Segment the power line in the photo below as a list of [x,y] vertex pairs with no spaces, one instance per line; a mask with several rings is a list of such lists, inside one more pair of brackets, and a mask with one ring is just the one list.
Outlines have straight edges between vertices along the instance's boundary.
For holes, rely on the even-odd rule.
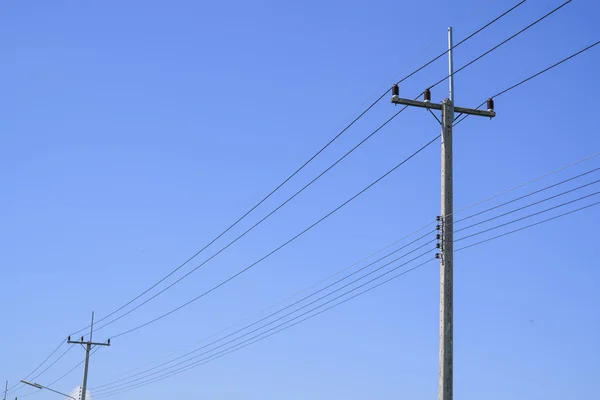
[[290,197],[257,222],[211,256],[179,278],[155,294],[125,313],[99,327],[97,331],[119,320],[138,309],[174,286],[186,278],[201,267],[209,262],[243,237],[254,229],[284,206],[314,183],[333,168],[346,157],[352,153],[389,123],[405,109],[401,110],[388,119],[360,142],[347,152],[340,158],[307,184],[297,191]]
[[[64,343],[64,341],[60,341],[62,342],[51,352],[49,356],[48,356],[31,372],[24,378],[22,379],[28,379],[52,357],[62,346]],[[7,394],[13,392],[16,387],[20,385],[21,385],[22,388],[24,385],[19,383],[17,383],[11,387],[7,392]]]
[[[380,276],[366,282],[355,288],[313,308],[278,325],[266,331],[259,334],[260,335],[270,332],[290,322],[302,317],[307,314],[328,304],[368,284],[386,274],[393,272],[399,268],[427,255],[432,253],[435,248],[433,247],[408,261],[401,264],[386,272]],[[180,365],[187,362],[234,342],[261,329],[290,315],[328,296],[324,296],[296,310],[265,325],[247,333],[237,338],[233,339],[214,348],[175,365]],[[159,371],[147,376],[154,375],[164,371]],[[146,379],[143,377],[131,381],[142,379]],[[169,369],[174,366],[166,368]],[[252,340],[253,338],[247,339]],[[388,264],[391,264],[393,261]],[[115,385],[120,386],[122,385]]]
[[[84,363],[84,361],[83,360],[73,367],[67,372],[52,382],[44,386],[52,387],[50,386],[52,386],[60,381],[70,374],[74,371]],[[41,392],[38,390],[34,392],[19,396],[20,397],[27,397]],[[91,356],[100,349],[99,347],[94,349],[90,355]]]
[[499,235],[470,244],[456,250],[454,251],[459,251],[467,249],[490,241],[524,230],[550,221],[587,209],[600,204],[600,202],[595,202],[585,206],[548,218],[531,224],[511,231],[500,234]]
[[440,135],[438,135],[421,147],[377,179],[330,212],[270,252],[256,261],[235,274],[224,280],[215,286],[183,304],[147,322],[113,336],[115,338],[125,335],[155,322],[189,305],[224,285],[239,276],[298,238],[338,211],[371,188],[421,152],[436,141]]
[[[226,338],[257,324],[315,295],[363,270],[370,266],[411,245],[416,243],[435,231],[433,230],[407,244],[393,251],[362,268],[317,291],[272,314],[240,329],[225,337]],[[466,217],[456,222],[467,220],[475,216],[483,214],[522,199],[558,186],[599,170],[596,168],[557,183],[550,185],[517,198]],[[314,287],[321,283],[326,281],[332,277],[336,276],[361,262],[366,260],[386,249],[424,229],[421,228],[387,246],[362,260],[347,267],[320,281],[312,285],[309,289]],[[596,181],[542,200],[479,223],[480,224],[504,216],[540,203],[586,187],[599,181]],[[518,188],[531,183],[572,166],[594,157],[593,155],[567,165],[535,179],[516,186]],[[162,364],[139,373],[132,376],[136,376],[168,364],[185,357],[198,351],[200,349],[195,350]],[[203,342],[213,337],[217,336],[233,327],[239,326],[239,323],[212,335],[200,342]],[[96,388],[104,387],[111,384],[131,378],[132,377],[122,378],[110,383],[98,386]],[[294,295],[284,300],[277,303],[276,306],[296,296]],[[488,201],[496,197],[496,195],[483,200]],[[128,374],[141,368],[138,368],[124,374]],[[506,190],[500,193],[506,193]],[[478,202],[475,205],[482,203]],[[510,191],[515,188],[507,190]],[[218,339],[223,340],[224,338]],[[205,348],[206,346],[200,348]]]
[[581,197],[543,210],[514,220],[476,233],[468,235],[464,237],[454,240],[455,243],[472,237],[477,236],[502,227],[524,220],[553,210],[576,202],[598,195],[600,191],[599,191]]
[[[241,343],[235,345],[218,353],[166,374],[132,386],[98,395],[98,398],[106,397],[134,389],[166,378],[196,367],[248,346],[307,320],[326,311],[387,283],[434,260],[428,260],[424,262],[393,276],[346,299],[329,307],[281,329],[264,336],[269,331],[263,332]],[[596,202],[564,213],[520,228],[467,246],[457,250],[458,251],[462,250],[512,234],[562,217],[600,204],[600,202]],[[308,314],[317,308],[309,311],[303,315]],[[282,325],[288,324],[291,320],[283,323]],[[213,352],[216,348],[211,350]]]
[[[242,238],[270,217],[323,176],[370,139],[378,132],[387,125],[401,113],[407,107],[404,107],[387,120],[346,153],[299,190],[261,219],[214,254],[194,268],[152,296],[120,316],[111,320],[98,328],[98,330],[119,320],[138,309],[180,282]],[[271,195],[288,181],[285,181],[254,207],[223,232],[217,237],[179,267],[143,293],[118,310],[101,319],[97,322],[104,320],[138,299],[170,276],[189,262],[236,225]],[[452,47],[455,48],[462,44],[511,12],[526,1],[523,0],[477,30]],[[441,57],[450,50],[447,50],[419,68],[401,80],[401,82],[409,78]],[[375,102],[370,105],[368,109],[350,124],[346,129],[353,125],[358,119],[385,96],[389,90],[386,90]],[[318,153],[292,175],[292,176],[298,172],[320,153]],[[326,147],[339,137],[338,134]]]
[[[176,358],[170,361],[144,371],[135,375],[99,386],[97,388],[109,386],[113,386],[113,388],[102,389],[101,391],[109,391],[115,387],[126,385],[134,381],[144,379],[151,375],[155,375],[175,367],[189,362],[210,352],[216,349],[212,349],[171,366],[158,371],[149,375],[146,374],[151,371],[172,363],[178,360],[186,357],[190,355],[239,333],[293,306],[312,296],[312,295],[306,297],[283,309],[249,325],[230,334],[197,349],[182,356]],[[231,343],[260,330],[295,313],[320,301],[369,276],[379,271],[385,267],[415,252],[430,244],[432,242],[428,242],[399,257],[368,273],[345,285],[315,300],[280,317],[272,321],[242,335],[216,348],[219,348]],[[576,200],[565,203],[559,206],[553,207],[549,209],[534,213],[522,218],[519,218],[504,224],[499,225],[491,229],[496,229],[522,220],[557,208],[592,196],[588,195]],[[400,267],[397,267],[392,270],[385,273],[374,279],[378,279],[387,274],[393,271]],[[497,217],[501,217],[522,209],[522,207]],[[340,279],[339,281],[313,294],[314,295],[328,288],[341,281]],[[551,196],[541,201],[546,201],[557,197],[558,195],[554,196]],[[132,376],[146,375],[146,376],[132,380]],[[369,266],[387,257],[385,256],[371,264]],[[116,385],[115,384],[124,381],[130,381],[125,383]],[[581,188],[594,184],[590,183],[579,188]],[[486,232],[490,230],[485,230],[479,233]],[[466,238],[462,238],[455,241],[459,241]],[[594,195],[600,193],[599,191],[592,195]],[[538,204],[542,202],[538,202],[533,204]],[[392,251],[388,256],[394,253]],[[365,267],[360,270],[366,269]],[[363,287],[362,285],[357,288]],[[578,188],[572,190],[578,190]],[[414,261],[414,259],[408,262]],[[367,284],[371,282],[370,280]]]
[[456,223],[462,222],[475,217],[504,206],[526,198],[561,185],[587,175],[594,172],[600,170],[600,168],[594,168],[576,176],[567,179],[535,191],[531,192],[527,194],[488,209],[473,214],[467,217],[460,219],[454,222]]
[[[131,313],[150,301],[184,279],[199,268],[204,265],[245,235],[265,220],[298,195],[359,147],[390,122],[399,114],[407,108],[405,106],[396,113],[355,146],[315,178],[259,221],[224,247],[193,269],[151,297],[127,312],[103,325],[98,328],[99,330]],[[562,7],[560,6],[504,41],[481,55],[456,71],[452,75],[459,72],[507,42],[533,26]],[[502,17],[522,3],[512,8],[493,21],[489,23],[477,32],[469,36],[469,38],[473,36]],[[431,86],[432,87],[436,86],[451,75]],[[568,0],[563,6],[572,1]],[[384,93],[379,99],[380,99],[386,94]],[[464,43],[463,39],[459,44]]]
[[[264,202],[311,162],[321,153],[335,141],[361,118],[385,96],[388,91],[387,89],[357,117],[316,153],[266,196],[225,230],[191,257],[157,282],[134,298],[97,321],[100,322],[112,316],[137,300],[163,282],[188,263],[231,229]],[[526,2],[526,0],[520,2],[472,33],[451,48],[455,48],[462,44],[511,12]],[[399,81],[402,82],[423,69],[441,57],[450,50],[447,50]],[[78,331],[72,333],[71,335],[75,335],[90,328],[86,326]],[[399,114],[402,110],[393,116],[390,120]]]
[[[531,80],[545,73],[567,61],[581,54],[586,52],[594,47],[600,43],[600,41],[598,41],[567,57],[544,69],[535,74],[528,77],[508,88],[503,90],[492,97],[492,98],[496,98],[510,91]],[[469,116],[465,115],[453,125],[456,125],[461,122]],[[478,109],[484,105],[487,101],[483,101],[477,108]]]
[[511,36],[474,59],[470,61],[466,64],[459,68],[451,74],[443,78],[434,84],[432,87],[434,87],[441,83],[453,75],[461,71],[479,60],[497,49],[518,36],[542,21],[549,16],[553,14],[565,6],[573,0],[568,0],[562,4],[543,16]]
[[[249,328],[267,320],[276,315],[322,292],[343,281],[399,251],[425,237],[425,236],[406,245],[367,265],[362,268],[315,292],[254,322],[204,346],[174,359],[170,361],[144,371],[133,376],[139,375],[172,363],[237,334]],[[283,319],[343,289],[369,276],[419,250],[421,250],[425,247],[432,245],[435,239],[433,239],[390,261],[352,281],[332,291],[317,299],[298,308],[243,335],[243,337]],[[111,386],[120,381],[129,380],[132,376],[127,378],[123,378],[110,383],[98,386],[95,389],[102,387]],[[196,357],[191,358],[182,362],[183,363],[187,362]]]
[[[438,60],[452,50],[456,48],[476,35],[511,12],[520,6],[524,4],[526,0],[522,0],[517,4],[512,7],[494,19],[489,22],[460,41],[449,49],[443,52],[403,78],[396,82],[396,84],[399,84],[411,77],[433,63]],[[439,83],[437,83],[433,86],[435,86]]]
[[542,203],[565,195],[585,188],[600,182],[600,180],[596,180],[596,181],[582,185],[578,187],[571,189],[549,197],[526,205],[512,210],[507,212],[467,226],[459,229],[455,230],[455,232],[459,232],[491,221],[511,214]]

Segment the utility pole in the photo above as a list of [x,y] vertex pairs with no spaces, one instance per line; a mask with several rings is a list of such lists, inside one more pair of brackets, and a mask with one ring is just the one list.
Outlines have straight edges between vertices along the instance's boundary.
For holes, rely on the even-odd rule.
[[93,332],[94,316],[94,312],[92,312],[92,316],[90,328],[90,334],[89,341],[84,341],[83,335],[79,341],[72,341],[69,335],[67,343],[72,344],[80,344],[85,350],[85,357],[84,370],[83,381],[81,389],[81,400],[86,400],[87,384],[88,373],[90,352],[93,347],[98,346],[110,346],[110,338],[104,343],[92,342]]
[[6,380],[5,387],[4,396],[4,400],[6,400],[6,398],[8,390],[8,380]]
[[[392,103],[424,108],[431,112],[442,126],[441,137],[441,216],[439,216],[438,235],[440,252],[435,256],[440,259],[440,316],[438,400],[453,400],[453,230],[453,173],[452,132],[455,111],[464,114],[491,117],[495,117],[494,102],[490,97],[487,102],[487,111],[454,106],[454,80],[452,28],[448,28],[449,62],[449,97],[440,104],[431,103],[431,93],[428,87],[424,92],[424,101],[419,101],[401,98],[399,96],[399,88],[397,84],[392,87]],[[440,110],[442,114],[441,122],[431,110]]]

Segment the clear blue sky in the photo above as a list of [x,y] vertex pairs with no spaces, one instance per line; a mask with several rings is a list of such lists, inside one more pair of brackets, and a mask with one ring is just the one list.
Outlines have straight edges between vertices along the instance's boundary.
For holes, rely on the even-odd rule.
[[[0,318],[0,380],[19,381],[68,334],[87,325],[92,309],[101,318],[180,264],[292,172],[392,83],[446,48],[446,28],[452,24],[458,41],[518,1],[236,1],[147,1],[7,1],[1,6],[0,191]],[[598,375],[600,304],[597,233],[600,209],[593,209],[456,254],[455,396],[464,400],[595,398]],[[438,322],[438,265],[433,263],[355,300],[264,341],[183,374],[112,398],[277,399],[433,399],[437,392]],[[169,354],[250,315],[363,257],[433,219],[439,212],[439,145],[430,148],[305,236],[221,289],[164,320],[116,340],[92,358],[89,385],[93,387],[125,371]],[[457,209],[600,150],[596,109],[600,47],[587,53],[496,100],[497,119],[469,118],[455,130],[455,203]],[[145,321],[189,299],[257,259],[354,194],[438,133],[438,125],[425,111],[411,108],[263,225],[172,290],[94,336],[99,341]],[[559,12],[456,76],[456,104],[468,107],[600,39],[600,5],[595,0],[575,0]],[[232,234],[241,232],[326,167],[397,110],[386,99]],[[563,2],[529,0],[523,6],[455,51],[457,68]],[[445,57],[400,86],[402,95],[412,97],[448,73]],[[37,380],[41,385],[53,381],[83,358],[83,350],[75,348]],[[80,368],[54,387],[67,393],[81,383]],[[434,102],[448,96],[445,83],[433,89]],[[26,399],[58,399],[54,393],[42,392]],[[595,159],[570,174],[600,165]]]

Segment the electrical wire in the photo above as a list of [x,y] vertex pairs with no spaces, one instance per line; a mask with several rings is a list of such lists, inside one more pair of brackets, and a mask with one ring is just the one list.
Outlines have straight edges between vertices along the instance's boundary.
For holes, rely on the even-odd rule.
[[[42,386],[50,387],[54,385],[66,377],[70,374],[76,369],[82,365],[83,365],[84,361],[82,360],[67,372],[52,382]],[[23,397],[27,397],[41,392],[38,390],[34,392],[19,396],[20,398]],[[93,350],[92,350],[90,354],[90,358],[101,348],[99,347],[98,347]]]
[[[581,54],[586,52],[594,47],[600,43],[600,40],[565,58],[529,77],[524,79],[508,88],[503,90],[491,97],[492,98],[496,98],[512,90],[533,79],[547,72],[569,60]],[[466,119],[469,115],[469,113],[457,121],[453,126],[455,126]],[[485,101],[475,108],[477,109],[481,108],[487,102]],[[460,113],[457,117],[457,120],[460,116]]]
[[325,220],[361,195],[409,161],[436,141],[441,135],[438,135],[421,147],[367,186],[340,205],[318,220],[267,254],[243,269],[187,302],[153,319],[135,327],[112,336],[115,338],[128,334],[153,323],[193,303],[208,294],[219,288],[249,270],[253,267],[292,242]]
[[[259,323],[317,294],[350,277],[372,265],[409,246],[419,241],[435,231],[435,229],[384,256],[362,268],[315,292],[299,300],[288,306],[246,326],[219,340],[222,340]],[[582,177],[599,170],[600,168],[596,168],[575,176],[519,197],[468,216],[456,222],[470,219],[473,217],[483,214],[507,205],[566,183]],[[471,226],[457,230],[457,232],[513,213],[521,210],[578,190],[587,187],[600,181],[595,181],[547,198],[542,200],[511,211]],[[366,260],[399,242],[398,240],[364,259],[350,266],[311,286],[312,288],[334,276],[336,276],[361,262]],[[196,352],[204,347],[193,351],[171,360],[167,362],[146,370],[133,376],[137,376],[173,362]],[[594,156],[590,156],[553,171],[550,173],[555,173],[590,158]],[[93,389],[101,388],[118,382],[126,380],[132,376],[122,378],[108,384],[100,385]],[[201,342],[203,342],[228,330],[228,328],[210,336]],[[423,227],[400,239],[402,240],[407,238],[422,230]],[[537,178],[516,186],[521,187],[537,180]],[[278,303],[280,304],[294,297],[294,296]],[[493,196],[485,200],[488,200],[497,197]],[[544,177],[550,175],[545,173]],[[240,326],[237,324],[232,327]],[[505,193],[508,191],[504,191],[500,193]],[[478,202],[474,204],[479,204],[482,202]],[[131,371],[126,373],[130,374]],[[138,368],[132,371],[140,369]]]
[[[228,338],[242,332],[247,329],[269,319],[274,316],[326,290],[348,278],[362,271],[367,268],[401,250],[401,248],[393,252],[341,279],[279,310],[219,339],[188,353],[182,356],[176,358],[168,362],[142,372],[136,376],[172,363]],[[316,300],[309,303],[270,322],[256,329],[245,334],[245,336],[287,317],[298,311],[311,305],[369,276],[387,266],[423,248],[432,244],[436,240],[431,240],[418,247],[366,274],[349,283],[330,292]],[[101,387],[112,386],[116,382],[130,379],[130,377],[96,387],[96,389]],[[188,362],[189,360],[183,361]],[[405,245],[402,249],[406,247]]]
[[[506,11],[480,28],[469,35],[454,45],[449,49],[443,52],[403,78],[396,82],[396,84],[399,84],[411,77],[436,61],[476,35],[511,12],[520,6],[524,4],[526,0],[523,0]],[[434,85],[436,87],[439,82]],[[448,78],[447,76],[444,80]]]
[[[245,231],[204,261],[191,270],[152,296],[125,313],[100,326],[95,330],[99,330],[119,320],[133,312],[168,290],[183,280],[224,251],[257,227],[323,176],[370,139],[378,132],[387,125],[408,107],[404,107],[367,136],[361,141],[307,184],[297,191],[269,213]],[[124,306],[98,321],[104,320],[122,309],[148,292],[196,257],[238,223],[288,181],[285,181],[254,207],[217,237],[184,263],[152,287],[141,294]],[[523,0],[477,30],[469,35],[451,48],[456,48],[508,14],[523,4],[527,0]],[[399,81],[399,83],[409,78],[449,52],[451,50],[447,50],[436,57]],[[388,93],[388,89],[362,114],[349,125],[346,129],[353,125],[359,118],[378,102]],[[295,174],[307,165],[316,155],[294,173]],[[336,136],[327,146],[334,141]]]
[[496,239],[539,225],[565,216],[570,215],[575,213],[592,207],[600,204],[600,200],[599,202],[595,202],[567,212],[545,219],[517,229],[494,236],[471,244],[455,250],[455,252],[461,251]]
[[[48,356],[31,372],[22,379],[26,380],[29,379],[32,375],[48,361],[64,344],[64,340],[61,340],[60,344],[51,352],[49,356]],[[22,388],[24,384],[23,384],[19,382],[19,383],[14,384],[11,388],[8,389],[7,394],[9,394],[17,390],[16,387],[20,385],[21,385]]]
[[[245,327],[222,338],[206,345],[187,354],[133,376],[146,375],[136,379],[127,378],[118,380],[104,385],[98,386],[97,388],[109,386],[114,386],[100,391],[108,391],[112,390],[116,387],[126,385],[138,380],[145,379],[149,376],[159,374],[167,370],[189,362],[210,352],[215,350],[215,348],[169,367],[163,369],[149,375],[146,373],[161,367],[172,363],[228,338],[277,314],[277,312]],[[385,267],[432,243],[427,242],[398,258],[389,262],[353,281],[323,296],[318,299],[299,308],[279,318],[268,323],[218,347],[219,348],[231,343],[260,330],[322,300],[327,297],[379,271]],[[592,196],[600,193],[598,192],[593,194],[568,202],[552,208],[531,214],[523,218],[519,218],[504,224],[499,225],[491,229],[496,229],[548,211]],[[553,199],[560,195],[585,187],[587,187],[597,182],[592,182],[575,189],[553,196],[549,197],[541,201]],[[281,310],[283,311],[297,304],[311,296],[307,297]],[[505,216],[512,213],[523,209],[523,207],[501,215],[497,217]],[[330,285],[314,294],[316,294],[334,285]],[[129,381],[123,384],[116,384],[122,381]],[[457,242],[466,238],[462,238],[455,241]],[[478,225],[489,221],[482,221]],[[542,201],[534,203],[539,205]],[[486,230],[479,233],[489,232]]]
[[[408,107],[405,106],[386,121],[339,159],[315,178],[259,221],[220,250],[186,274],[151,297],[127,312],[103,325],[96,330],[99,330],[113,323],[136,310],[184,279],[199,268],[204,265],[245,235],[273,214],[316,181],[369,139],[376,133],[394,119],[398,115]],[[501,46],[519,35],[535,25],[573,0],[569,0],[563,4],[520,31],[510,37],[457,70],[452,74],[432,85],[434,87],[450,76],[456,74]],[[519,4],[482,28],[477,32],[468,37],[468,39],[502,17],[522,3]],[[458,44],[464,43],[465,39]],[[386,94],[384,93],[379,100]]]
[[[392,272],[414,261],[427,255],[432,255],[432,252],[436,249],[433,247],[406,262],[402,263],[381,275],[370,280],[334,298],[288,320],[259,334],[260,335],[270,332],[290,322],[302,317],[307,314],[328,304],[344,296],[369,284],[375,280]],[[263,328],[288,316],[302,309],[319,301],[328,296],[323,296],[323,297],[312,302],[290,313],[271,322],[263,327],[260,327],[241,336],[239,338],[233,339],[201,354],[193,357],[181,363],[175,365],[180,365],[220,348],[232,343]],[[160,371],[147,375],[149,376],[157,374],[164,371]],[[389,263],[389,264],[393,263],[395,260]],[[139,378],[131,381],[139,380]]]
[[[543,210],[520,218],[514,220],[491,228],[486,229],[482,231],[462,237],[458,239],[454,240],[454,243],[474,237],[505,226],[539,215],[570,204],[592,197],[600,194],[600,191],[599,191],[581,197]],[[484,223],[482,222],[476,225]]]
[[559,10],[574,0],[568,0],[562,4],[538,19],[519,31],[503,41],[461,67],[452,73],[436,82],[431,88],[436,86],[452,76],[463,70],[484,57],[518,36],[534,26]]
[[[134,298],[97,321],[100,322],[108,318],[117,313],[140,298],[163,282],[201,253],[212,244],[235,226],[277,191],[304,168],[351,127],[381,100],[387,93],[389,89],[386,89],[381,95],[343,129],[332,139],[316,153],[266,196],[210,242],[191,257],[157,282]],[[520,2],[472,33],[451,48],[454,49],[462,44],[499,20],[526,2],[526,0]],[[450,48],[433,59],[397,82],[401,83],[434,62],[450,51]],[[70,334],[75,335],[88,329],[89,325],[77,331]],[[396,117],[402,110],[393,116]],[[36,368],[39,368],[46,360]]]
[[[454,222],[456,224],[483,214],[515,202],[532,196],[538,194],[542,192],[559,186],[566,183],[600,170],[600,168],[594,168],[583,173],[543,188],[532,192],[501,204],[473,214],[467,217],[458,220]],[[560,169],[555,171],[562,171],[563,169],[563,168]],[[569,166],[574,165],[570,164]]]
[[[287,324],[294,320],[289,320],[278,326],[267,331],[261,333],[256,336],[213,355],[171,372],[165,375],[153,378],[130,387],[100,394],[97,398],[107,397],[140,387],[177,374],[204,364],[209,360],[211,361],[230,353],[241,349],[249,345],[257,342],[300,323],[324,312],[391,281],[428,263],[434,260],[428,260],[424,262],[389,278],[371,287],[325,309],[320,311],[319,313],[313,314],[303,319],[265,336],[265,334],[283,325]],[[600,201],[590,204],[520,228],[476,243],[471,244],[455,251],[460,251],[484,243],[545,223],[592,207],[600,204]],[[297,317],[299,318],[317,309],[315,308]],[[216,351],[216,348],[209,351]],[[351,292],[346,292],[343,296]],[[334,302],[337,298],[332,300]]]
[[[390,248],[422,231],[436,222],[432,222],[422,226],[416,230],[389,244],[360,260],[324,278],[308,287],[301,290],[284,299],[279,301],[265,309],[251,315],[247,316],[237,323],[229,326],[197,342],[170,354],[162,359],[168,359],[173,355],[184,351],[207,341],[241,325],[245,322],[253,318],[264,314],[285,303],[331,279]],[[536,182],[593,158],[600,154],[600,151],[588,156],[532,179],[474,203],[455,212],[455,214],[492,200],[500,196]],[[515,202],[558,186],[582,177],[599,170],[600,168],[594,168],[583,173],[524,195],[503,203],[473,214],[454,222],[456,224]],[[151,365],[158,363],[163,360],[158,360],[143,365],[126,372],[120,373],[119,376],[127,375]],[[91,389],[102,387],[106,385],[101,385]],[[428,234],[434,232],[431,229]]]
[[455,229],[454,233],[460,232],[471,228],[511,214],[528,208],[554,199],[565,195],[585,188],[600,182],[600,180],[596,180],[596,181],[582,185],[580,186],[543,199],[526,205],[512,210],[507,212],[470,225],[456,230]]
[[[399,248],[347,275],[330,284],[276,311],[217,340],[165,363],[147,370],[138,374],[132,375],[136,376],[186,357],[200,350],[234,335],[271,318],[276,315],[295,306],[359,273],[381,261],[399,252],[433,234],[436,230],[432,230],[424,235]],[[433,239],[412,250],[372,271],[362,276],[356,280],[329,293],[325,296],[314,301],[318,301],[354,283],[407,256],[433,243],[436,239]],[[122,378],[108,384],[100,385],[92,389],[96,389],[110,385],[120,381],[127,380],[131,377]],[[268,325],[288,316],[299,310],[296,310],[267,324]],[[315,303],[312,302],[300,308],[301,309]]]

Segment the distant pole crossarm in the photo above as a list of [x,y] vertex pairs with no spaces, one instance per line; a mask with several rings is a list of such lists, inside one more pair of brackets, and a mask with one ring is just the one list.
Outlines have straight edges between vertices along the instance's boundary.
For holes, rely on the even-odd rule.
[[[427,102],[429,101],[421,101],[402,98],[392,96],[391,102],[395,104],[405,105],[429,109],[438,110],[444,109],[442,104]],[[496,116],[495,111],[491,110],[481,110],[469,108],[459,107],[454,107],[455,112],[464,114],[482,116],[491,118]]]
[[83,383],[81,389],[81,400],[86,400],[87,386],[87,380],[88,376],[89,364],[90,350],[95,346],[110,346],[110,339],[103,343],[96,342],[92,342],[94,321],[94,314],[92,311],[92,318],[90,328],[90,334],[89,341],[84,341],[83,337],[78,341],[72,341],[69,335],[66,343],[73,344],[79,344],[84,346],[86,354],[85,359],[84,370]]
[[41,385],[37,383],[33,383],[23,380],[20,381],[25,384],[26,384],[41,390],[41,389],[45,389],[56,393],[70,398],[74,400],[78,400],[73,397],[69,395],[58,391],[48,387]]

